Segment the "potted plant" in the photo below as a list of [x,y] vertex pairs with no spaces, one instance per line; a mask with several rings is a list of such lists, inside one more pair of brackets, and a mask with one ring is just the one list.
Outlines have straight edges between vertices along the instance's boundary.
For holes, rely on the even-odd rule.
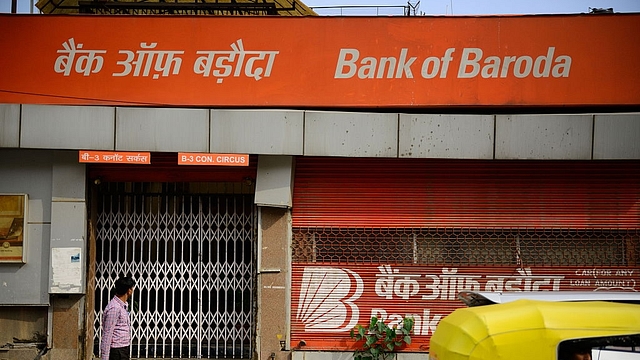
[[356,325],[356,327],[350,331],[350,337],[354,339],[358,342],[362,341],[362,346],[354,351],[354,360],[389,360],[394,356],[396,351],[403,348],[411,343],[411,334],[414,324],[414,319],[411,317],[406,317],[402,319],[401,326],[394,325],[390,327],[377,317],[373,316],[370,320],[368,326]]

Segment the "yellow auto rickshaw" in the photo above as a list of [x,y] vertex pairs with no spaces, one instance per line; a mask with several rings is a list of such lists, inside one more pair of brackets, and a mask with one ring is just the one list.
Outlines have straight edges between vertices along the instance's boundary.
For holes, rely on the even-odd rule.
[[[636,304],[604,301],[554,301],[519,299],[505,303],[477,306],[458,309],[440,321],[430,341],[429,360],[554,360],[569,357],[568,353],[574,349],[594,349],[600,357],[600,349],[640,349],[640,305]],[[610,356],[607,359],[622,359],[622,357]],[[640,352],[635,355],[640,358]]]

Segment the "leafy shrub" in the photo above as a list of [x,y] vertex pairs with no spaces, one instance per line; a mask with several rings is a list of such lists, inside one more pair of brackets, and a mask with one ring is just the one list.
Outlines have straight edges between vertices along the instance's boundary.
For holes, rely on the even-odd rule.
[[393,355],[393,353],[411,343],[411,334],[414,324],[414,319],[411,317],[407,317],[402,320],[402,326],[397,326],[389,327],[381,320],[374,316],[370,320],[369,326],[356,325],[356,327],[350,331],[350,337],[358,342],[363,341],[361,348],[354,351],[354,360],[389,360]]

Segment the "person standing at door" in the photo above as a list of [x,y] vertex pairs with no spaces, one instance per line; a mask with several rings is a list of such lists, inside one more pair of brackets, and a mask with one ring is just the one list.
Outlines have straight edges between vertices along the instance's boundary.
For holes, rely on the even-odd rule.
[[101,360],[130,360],[131,325],[129,316],[127,300],[131,298],[135,284],[134,280],[130,277],[120,277],[115,284],[115,295],[105,308],[102,315],[102,335],[100,347],[101,356]]

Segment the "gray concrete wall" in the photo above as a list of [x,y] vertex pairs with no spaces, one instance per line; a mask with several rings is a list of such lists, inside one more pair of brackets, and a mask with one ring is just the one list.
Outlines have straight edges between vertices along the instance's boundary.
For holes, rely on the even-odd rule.
[[640,159],[640,114],[627,114],[605,115],[595,115],[594,126],[593,159],[603,160],[620,159]]
[[[0,293],[0,339],[0,345],[11,344],[17,339],[28,341],[37,337],[42,337],[47,340],[47,323],[49,301],[48,290],[50,232],[51,224],[51,181],[53,169],[53,151],[0,149],[0,193],[24,193],[29,195],[26,236],[26,264],[0,264],[0,278],[2,286]],[[25,344],[27,348],[17,349],[5,349],[0,352],[0,358],[9,360],[32,359],[39,353],[35,342]]]
[[211,116],[210,151],[220,153],[246,153],[272,155],[303,155],[303,148],[304,112],[300,111],[274,110],[211,110]]
[[494,155],[494,116],[490,115],[412,115],[400,114],[399,143],[399,157],[408,158],[433,158],[466,159],[492,159]]
[[170,152],[207,152],[209,148],[209,111],[202,109],[173,109],[151,108],[116,108],[115,142],[117,151],[147,151]]
[[640,113],[616,114],[598,114],[482,115],[377,113],[283,110],[232,110],[149,108],[93,107],[0,104],[0,147],[134,151],[239,153],[265,155],[469,159],[516,159],[561,160],[640,159]]
[[[54,155],[52,151],[6,149],[0,149],[0,193],[25,193],[29,197],[26,246],[27,251],[26,264],[0,264],[0,279],[2,279],[2,291],[0,291],[0,305],[49,305],[48,288],[52,190],[52,181]],[[24,281],[29,278],[27,287]]]
[[258,164],[256,181],[255,202],[258,206],[268,206],[292,208],[293,202],[294,160],[292,156],[283,156],[261,155],[258,160]]
[[85,150],[96,149],[112,149],[114,136],[115,108],[109,107],[63,106],[23,105],[22,109],[20,127],[20,147],[25,148],[56,149],[81,149]]
[[326,112],[307,111],[305,115],[304,155],[313,156],[373,157],[398,157],[398,115],[394,114]]
[[593,115],[501,115],[496,117],[496,130],[495,159],[504,159],[583,160],[591,159],[593,140]]
[[[62,229],[65,234],[73,223],[81,229],[80,238],[84,237],[84,215],[86,211],[85,178],[85,166],[78,163],[77,151],[0,149],[0,193],[24,193],[28,195],[27,236],[25,246],[27,250],[26,262],[22,264],[0,264],[0,277],[2,284],[0,297],[0,344],[13,343],[15,339],[28,340],[37,334],[41,335],[52,349],[46,358],[76,360],[83,350],[81,341],[84,328],[82,320],[84,311],[84,289],[79,287],[76,295],[50,296],[51,261],[52,229]],[[34,358],[37,354],[33,348],[0,351],[0,359],[10,359]],[[73,213],[65,210],[70,203],[81,210]],[[77,242],[77,237],[71,246],[84,248],[84,241]],[[57,246],[65,246],[63,238]],[[84,272],[80,280],[80,284],[84,284]]]
[[[0,294],[0,305],[49,305],[49,281],[51,274],[50,256],[52,247],[76,247],[84,249],[85,223],[83,216],[86,212],[85,199],[85,165],[78,163],[76,151],[23,150],[11,149],[0,149],[0,168],[2,172],[0,179],[0,193],[23,193],[28,195],[27,226],[25,243],[26,259],[25,264],[0,264],[0,276],[4,287]],[[71,224],[75,224],[76,235],[68,238],[52,239],[52,232],[67,234]],[[68,211],[70,205],[79,210],[73,212]],[[81,285],[75,293],[83,293],[84,289]],[[24,279],[29,279],[29,287],[24,284]]]
[[7,105],[0,105],[0,147],[15,148],[19,147],[20,125],[20,110],[21,106],[17,104],[9,104]]

